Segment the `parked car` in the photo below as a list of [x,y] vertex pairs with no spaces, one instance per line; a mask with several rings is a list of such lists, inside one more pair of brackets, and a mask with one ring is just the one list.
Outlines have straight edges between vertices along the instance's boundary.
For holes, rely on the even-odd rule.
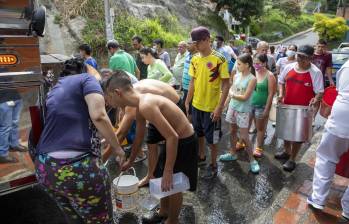
[[[349,51],[347,50],[340,49],[336,49],[331,52],[332,54],[332,76],[334,81],[336,82],[336,73],[342,66],[348,59],[349,61]],[[328,80],[325,81],[328,82]]]
[[349,43],[348,42],[345,42],[341,43],[338,47],[338,49],[349,48]]
[[256,48],[259,41],[260,43],[261,40],[255,37],[248,37],[247,40],[248,45],[249,44],[254,48]]

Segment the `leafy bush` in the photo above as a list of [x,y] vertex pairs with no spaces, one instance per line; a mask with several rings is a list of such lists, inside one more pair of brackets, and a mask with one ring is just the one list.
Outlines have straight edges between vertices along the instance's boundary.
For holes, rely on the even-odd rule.
[[246,44],[246,42],[242,40],[235,40],[234,42],[234,46],[238,47],[243,46],[247,45]]
[[149,19],[142,20],[135,17],[127,14],[123,14],[118,16],[115,21],[114,27],[114,31],[115,39],[117,39],[122,46],[126,49],[130,47],[131,39],[134,35],[138,35],[142,37],[145,45],[151,45],[154,39],[161,38],[164,42],[166,47],[168,48],[177,46],[178,42],[182,41],[187,39],[186,30],[183,29],[179,23],[176,17],[172,16]]
[[315,18],[314,29],[319,35],[322,38],[326,40],[337,40],[343,37],[344,35],[349,29],[344,18],[340,17],[330,18],[325,15],[321,14],[315,14]]

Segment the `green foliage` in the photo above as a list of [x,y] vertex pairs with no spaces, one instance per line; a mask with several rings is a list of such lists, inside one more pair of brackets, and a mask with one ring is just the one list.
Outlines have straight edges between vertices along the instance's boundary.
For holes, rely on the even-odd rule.
[[238,47],[243,46],[247,45],[246,44],[246,42],[242,40],[235,40],[234,42],[234,46]]
[[130,47],[131,39],[134,35],[138,35],[142,37],[145,45],[151,45],[154,39],[161,38],[165,43],[165,47],[173,47],[177,46],[178,42],[187,39],[187,31],[183,29],[176,17],[173,16],[161,17],[150,19],[146,19],[142,20],[130,15],[126,14],[120,14],[115,20],[114,29],[114,33],[115,37],[123,47],[127,49]]
[[[160,38],[163,39],[167,48],[174,47],[181,41],[187,39],[187,31],[182,28],[176,17],[172,16],[154,18],[142,20],[125,13],[123,14],[118,14],[115,19],[114,28],[114,38],[121,44],[123,48],[127,50],[131,49],[131,40],[134,35],[142,36],[144,44],[150,46],[154,39]],[[93,50],[93,54],[98,58],[105,58],[107,54],[107,50],[105,46],[106,42],[104,17],[97,19],[87,19],[86,27],[82,30],[83,37],[83,41],[91,46]]]
[[207,14],[198,18],[197,19],[198,24],[203,26],[210,27],[211,27],[216,30],[219,34],[224,36],[228,35],[228,28],[225,22],[222,17],[217,14],[213,12],[207,12]]
[[[307,29],[312,27],[315,18],[311,15],[303,14],[296,18],[291,18],[285,21],[279,9],[269,8],[265,13],[258,21],[254,21],[251,25],[251,33],[259,37],[259,38],[270,42],[277,41],[285,37]],[[282,36],[280,36],[280,31]]]
[[228,9],[235,18],[236,19],[241,22],[243,26],[246,26],[250,24],[252,20],[252,18],[256,18],[260,17],[263,13],[264,4],[264,0],[256,0],[252,1],[242,0],[211,0],[211,2],[217,3],[215,12],[219,12],[223,7]]
[[284,19],[285,24],[289,18],[296,18],[300,16],[301,14],[301,8],[299,3],[295,0],[283,0],[281,1],[276,1],[278,2],[273,5],[273,8],[281,10],[279,11]]
[[62,25],[62,16],[59,14],[55,14],[54,19],[53,23],[54,22],[56,24]]
[[330,18],[325,15],[321,14],[315,14],[315,18],[314,29],[319,35],[322,39],[329,40],[329,41],[333,40],[337,40],[343,37],[344,35],[349,29],[344,18],[340,17]]

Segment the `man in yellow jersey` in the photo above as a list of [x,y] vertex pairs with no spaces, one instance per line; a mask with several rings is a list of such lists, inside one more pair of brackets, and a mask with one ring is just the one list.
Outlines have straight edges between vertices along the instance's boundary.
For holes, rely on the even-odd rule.
[[211,178],[217,176],[217,164],[216,160],[218,151],[218,143],[221,137],[221,115],[224,107],[224,103],[227,97],[229,89],[229,79],[228,64],[224,56],[210,47],[210,33],[206,27],[197,27],[192,30],[191,35],[192,42],[195,42],[199,53],[193,56],[189,69],[189,73],[192,78],[190,84],[187,98],[185,103],[187,111],[189,110],[189,105],[192,99],[192,119],[194,128],[199,138],[199,165],[204,165],[206,160],[205,151],[205,138],[209,145],[211,152],[211,162],[207,168],[206,172],[201,176],[204,178]]

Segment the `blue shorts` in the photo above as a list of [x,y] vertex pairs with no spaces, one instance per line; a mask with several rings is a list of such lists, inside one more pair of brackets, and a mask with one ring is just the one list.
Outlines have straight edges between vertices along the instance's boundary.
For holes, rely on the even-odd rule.
[[211,115],[213,113],[209,112],[201,111],[193,106],[192,109],[192,120],[194,128],[195,131],[198,137],[204,137],[205,135],[205,138],[208,144],[217,144],[220,140],[222,136],[221,125],[221,120],[215,121],[217,122],[212,122]]
[[133,144],[135,138],[136,130],[136,121],[133,121],[133,122],[129,131],[126,137],[128,144]]

